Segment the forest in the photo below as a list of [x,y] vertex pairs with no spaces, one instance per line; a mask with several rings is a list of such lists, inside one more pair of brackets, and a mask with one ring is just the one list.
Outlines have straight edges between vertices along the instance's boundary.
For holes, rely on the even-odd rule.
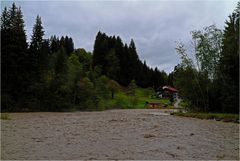
[[187,104],[186,108],[193,111],[232,113],[239,113],[239,18],[240,2],[237,7],[227,19],[225,23],[225,30],[220,30],[214,25],[206,27],[202,30],[195,30],[191,32],[192,38],[192,47],[194,50],[194,59],[189,57],[190,53],[185,44],[179,42],[176,47],[176,51],[181,59],[181,63],[175,66],[174,71],[168,74],[157,68],[152,68],[147,65],[145,61],[140,60],[133,38],[129,44],[123,43],[119,36],[109,36],[100,31],[97,33],[92,52],[89,52],[82,48],[75,49],[73,39],[66,35],[59,37],[54,35],[47,39],[44,39],[44,29],[41,18],[38,14],[32,31],[31,40],[28,44],[27,39],[22,11],[14,2],[10,8],[4,8],[1,15],[1,109],[3,112],[24,111],[59,111],[82,110],[102,110],[112,108],[123,108],[124,104],[118,107],[119,99],[115,105],[108,105],[105,103],[115,99],[116,92],[122,90],[131,98],[133,102],[139,101],[135,96],[136,89],[141,88],[151,92],[165,85],[169,85],[175,87],[179,90],[179,94]]

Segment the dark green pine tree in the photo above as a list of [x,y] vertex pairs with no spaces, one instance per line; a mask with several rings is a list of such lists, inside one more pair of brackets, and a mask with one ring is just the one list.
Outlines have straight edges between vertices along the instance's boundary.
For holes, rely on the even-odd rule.
[[142,71],[141,72],[143,76],[142,79],[142,87],[144,87],[145,88],[150,86],[150,82],[153,81],[149,79],[151,76],[150,70],[146,63],[146,62],[145,60],[142,67]]
[[12,76],[11,71],[14,70],[12,65],[14,64],[14,60],[10,57],[12,57],[12,53],[10,56],[11,49],[10,45],[11,41],[10,34],[11,34],[10,25],[10,11],[8,11],[6,7],[5,7],[2,13],[1,18],[1,101],[2,111],[6,111],[11,109],[14,101],[12,97],[12,89],[13,89],[11,80]]
[[67,70],[67,57],[64,47],[60,47],[62,48],[57,52],[55,57],[54,60],[53,65],[54,63],[53,71],[54,69],[54,86],[57,88],[54,90],[60,91],[60,87],[66,80],[65,81],[66,77],[65,77]]
[[174,78],[174,72],[173,72],[169,73],[169,74],[167,78],[167,85],[174,87],[172,86],[174,86],[173,82]]
[[49,68],[49,63],[51,52],[50,47],[50,43],[48,39],[43,39],[43,41],[40,49],[39,62],[39,70],[41,71],[39,71],[42,76],[44,77],[44,75],[48,72]]
[[10,14],[8,10],[7,11],[7,7],[5,7],[2,13],[1,18],[1,33],[6,32],[6,30],[10,28]]
[[[10,13],[7,9],[7,7],[5,7],[2,13],[1,18],[1,53],[2,63],[1,61],[2,72],[10,70],[7,68],[9,67],[8,64],[10,64],[11,58],[10,60],[10,55],[8,54],[10,49],[9,47],[11,39],[10,38]],[[6,79],[4,78],[8,76],[7,74],[9,73],[2,73],[2,81]]]
[[65,47],[65,43],[66,45],[65,40],[64,36],[61,36],[60,41],[60,47],[66,48]]
[[105,33],[102,33],[99,31],[96,37],[94,45],[93,56],[93,67],[99,66],[102,70],[102,74],[106,74],[106,56],[109,50],[108,47],[108,38]]
[[25,93],[28,86],[28,82],[27,61],[28,63],[27,56],[27,47],[26,36],[24,28],[24,22],[22,13],[19,7],[18,9],[14,2],[11,7],[8,11],[5,7],[1,16],[1,24],[2,22],[1,29],[2,38],[1,45],[1,61],[2,69],[1,73],[2,79],[1,83],[2,89],[2,111],[11,110],[16,110],[15,106],[16,107],[20,108],[23,106],[25,98]]
[[233,112],[238,113],[239,109],[239,18],[240,6],[240,2],[239,2],[236,10],[229,16],[229,20],[226,23],[224,34],[222,52],[222,56],[220,60],[220,69],[219,73],[220,77],[220,86],[222,90],[221,92],[222,96],[221,100],[222,102],[222,111],[225,112]]
[[153,70],[155,71],[151,74],[153,74],[152,77],[153,85],[154,89],[157,89],[159,86],[161,81],[160,78],[161,80],[160,76],[160,72],[157,68],[157,67]]
[[50,41],[50,48],[51,54],[56,53],[60,48],[60,43],[59,38],[54,35],[55,36],[51,36]]
[[129,64],[130,66],[129,71],[131,76],[131,80],[136,80],[137,76],[138,66],[138,60],[139,60],[136,49],[135,44],[132,38],[129,45],[129,53],[128,51],[129,55],[129,60],[127,60],[131,63]]
[[42,65],[41,64],[45,62],[42,62],[43,58],[43,56],[41,56],[46,54],[42,52],[43,39],[44,33],[41,18],[38,14],[36,18],[36,23],[34,24],[33,31],[31,38],[30,47],[30,51],[32,62],[33,74],[32,72],[33,80],[33,81],[37,81],[40,80],[41,75]]
[[[126,59],[124,56],[124,46],[122,41],[120,37],[118,35],[116,39],[115,36],[113,36],[114,46],[116,57],[118,58],[119,62],[119,72],[117,72],[117,79],[116,79],[120,84],[124,84],[125,80],[124,74],[125,70],[124,72],[125,63],[126,61],[124,60]],[[126,85],[128,85],[127,83]]]
[[34,54],[38,54],[38,53],[40,50],[42,45],[44,33],[42,25],[41,17],[38,15],[37,14],[36,22],[33,28],[33,33],[31,38],[30,49],[33,53]]
[[43,109],[44,105],[43,102],[47,100],[45,96],[46,96],[47,90],[47,86],[45,78],[49,68],[49,64],[50,48],[49,41],[43,39],[44,33],[44,32],[40,15],[37,15],[35,24],[34,24],[33,28],[33,32],[31,38],[30,47],[29,49],[31,61],[31,88],[29,89],[29,93],[31,93],[32,99],[35,100],[35,105],[30,107],[31,108],[35,108],[31,110],[45,110]]
[[125,86],[128,86],[132,79],[132,75],[131,75],[132,73],[130,69],[131,67],[131,63],[129,53],[129,48],[127,44],[125,44],[123,48],[123,52],[122,56],[120,60],[121,64],[120,63],[121,68],[120,73],[121,71],[121,78],[120,83]]
[[117,80],[117,75],[120,69],[119,60],[117,56],[116,55],[115,49],[114,48],[110,50],[106,56],[107,65],[106,74],[109,78],[116,80]]
[[71,37],[69,39],[68,36],[66,36],[65,39],[65,44],[66,54],[69,56],[74,50],[74,45],[73,41]]

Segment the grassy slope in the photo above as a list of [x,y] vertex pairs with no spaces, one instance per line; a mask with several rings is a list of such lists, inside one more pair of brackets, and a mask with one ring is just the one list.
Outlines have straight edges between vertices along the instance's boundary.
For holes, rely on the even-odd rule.
[[148,102],[160,102],[164,104],[170,104],[170,101],[167,99],[151,98],[150,94],[145,90],[147,89],[137,88],[135,93],[136,103],[137,101],[136,105],[133,106],[131,102],[131,100],[134,98],[128,95],[127,96],[127,91],[124,89],[122,89],[116,93],[114,99],[109,99],[104,101],[103,104],[105,107],[109,107],[109,108],[113,107],[118,108],[141,108],[139,109],[145,108],[145,103]]
[[169,99],[164,99],[154,98],[150,98],[152,97],[146,94],[145,93],[144,89],[138,88],[136,91],[136,95],[138,98],[138,105],[136,105],[140,108],[143,108],[144,107],[146,102],[159,102],[165,104],[170,104],[170,103]]

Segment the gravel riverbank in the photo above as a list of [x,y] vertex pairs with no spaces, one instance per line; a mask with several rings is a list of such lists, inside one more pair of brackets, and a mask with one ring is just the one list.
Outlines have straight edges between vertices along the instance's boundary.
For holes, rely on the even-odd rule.
[[195,160],[202,159],[213,160],[217,159],[230,160],[239,160],[239,124],[233,123],[218,122],[213,120],[203,120],[169,115],[169,111],[156,109],[142,109],[137,110],[111,110],[99,112],[84,112],[62,113],[49,112],[43,113],[10,113],[11,120],[1,120],[1,159],[8,160],[18,159],[25,160],[34,160],[38,159],[45,160],[64,160],[87,159],[134,159],[141,160],[146,159],[151,160],[156,159],[161,160],[166,159],[170,160],[189,159]]

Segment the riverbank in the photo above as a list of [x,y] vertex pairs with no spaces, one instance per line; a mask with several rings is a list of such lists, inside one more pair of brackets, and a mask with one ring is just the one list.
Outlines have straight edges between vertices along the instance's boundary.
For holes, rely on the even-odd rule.
[[237,114],[221,113],[205,113],[189,112],[184,113],[182,112],[175,112],[177,113],[172,113],[172,115],[178,116],[189,117],[203,119],[209,119],[218,121],[229,122],[239,123],[239,115]]

